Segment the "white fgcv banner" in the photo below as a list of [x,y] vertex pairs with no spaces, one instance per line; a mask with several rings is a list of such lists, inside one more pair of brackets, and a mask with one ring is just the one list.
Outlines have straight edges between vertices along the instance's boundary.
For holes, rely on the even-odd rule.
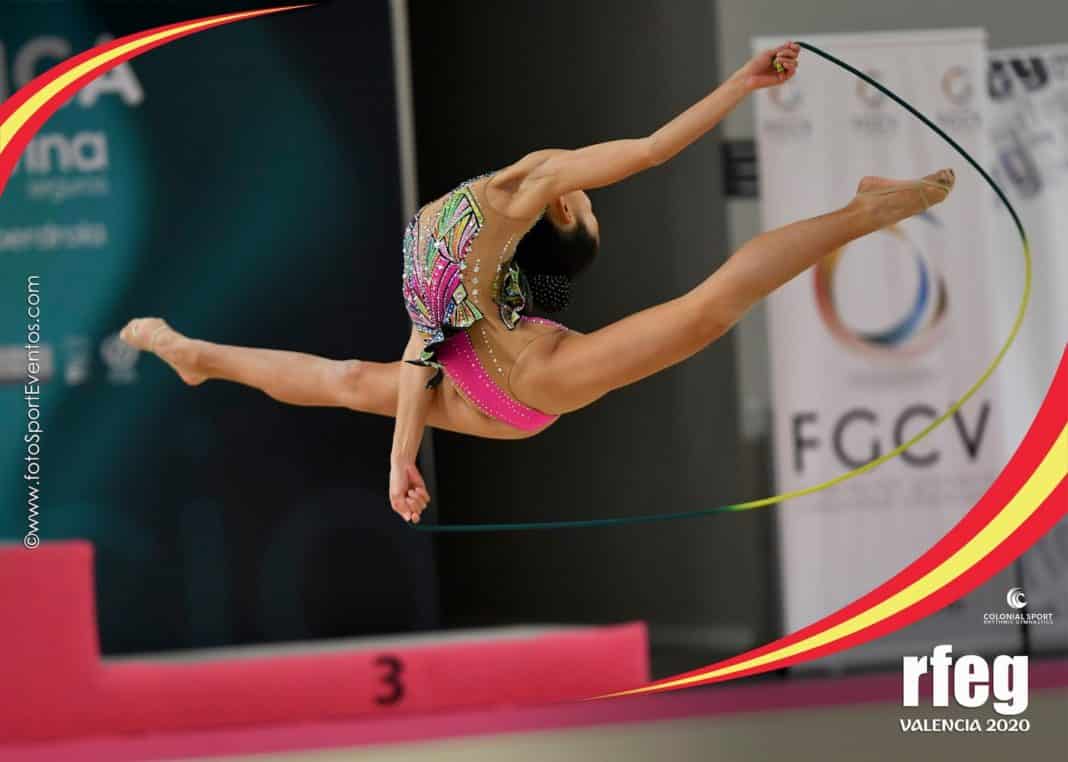
[[[1011,369],[996,376],[1004,413],[1005,437],[1010,448],[1021,442],[1042,401],[1068,342],[1068,167],[1068,45],[991,51],[989,76],[991,157],[992,172],[1022,219],[1032,245],[1034,277],[1030,311],[1015,345],[1005,361]],[[1035,649],[1068,649],[1068,523],[1066,519],[1024,555],[1022,584],[1030,611],[1055,614],[1051,625],[1030,627],[1029,640]],[[1007,214],[996,212],[992,220],[994,289],[991,296],[998,325],[1006,325],[1014,316],[1023,279],[1018,254],[1018,236]]]
[[[779,492],[813,485],[860,466],[909,439],[942,412],[980,376],[1010,329],[992,316],[988,299],[990,191],[980,177],[939,137],[879,91],[804,50],[802,68],[793,82],[758,94],[756,120],[763,224],[766,230],[847,205],[864,175],[916,178],[947,166],[957,171],[957,186],[947,201],[914,218],[843,247],[772,296],[769,309],[775,471]],[[952,418],[920,444],[872,472],[822,492],[786,504],[777,512],[785,628],[788,632],[818,620],[894,576],[946,533],[985,491],[1005,463],[1006,451],[996,390],[987,385]],[[805,39],[865,71],[931,117],[981,163],[987,164],[985,32],[975,29],[821,36]],[[1020,643],[1019,628],[984,625],[983,613],[1006,610],[1005,591],[1017,583],[1010,569],[965,600],[895,635],[822,661],[825,668],[884,662],[929,646],[932,638],[976,651],[1011,649]],[[782,42],[779,37],[754,40],[759,50]]]

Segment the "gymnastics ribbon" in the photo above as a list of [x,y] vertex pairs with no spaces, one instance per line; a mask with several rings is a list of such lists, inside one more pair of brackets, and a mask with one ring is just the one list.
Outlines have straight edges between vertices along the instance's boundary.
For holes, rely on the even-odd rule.
[[577,520],[458,524],[410,524],[417,531],[439,533],[462,533],[604,527],[695,518],[716,514],[737,512],[770,506],[823,491],[870,471],[895,458],[920,442],[950,418],[986,383],[1016,339],[1026,313],[1030,298],[1032,279],[1032,257],[1025,229],[1016,211],[1000,187],[982,166],[950,136],[914,107],[888,88],[844,61],[809,43],[799,42],[799,46],[836,65],[875,88],[894,101],[936,133],[970,164],[993,190],[1009,211],[1020,237],[1024,262],[1024,287],[1014,321],[1007,338],[992,360],[974,383],[940,415],[907,441],[862,466],[815,485],[751,501],[680,512]]

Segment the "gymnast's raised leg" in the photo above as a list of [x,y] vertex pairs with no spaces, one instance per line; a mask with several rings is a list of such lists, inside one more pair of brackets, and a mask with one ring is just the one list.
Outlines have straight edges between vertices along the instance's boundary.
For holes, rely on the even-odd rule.
[[842,209],[760,234],[731,256],[726,263],[690,292],[669,302],[639,312],[589,334],[564,332],[535,341],[516,364],[511,377],[512,389],[523,402],[550,413],[564,413],[586,406],[610,391],[631,384],[690,357],[720,337],[758,301],[817,262],[838,247],[900,221],[944,200],[954,184],[953,170],[942,170],[918,181],[900,181],[874,177],[861,180],[856,197]]

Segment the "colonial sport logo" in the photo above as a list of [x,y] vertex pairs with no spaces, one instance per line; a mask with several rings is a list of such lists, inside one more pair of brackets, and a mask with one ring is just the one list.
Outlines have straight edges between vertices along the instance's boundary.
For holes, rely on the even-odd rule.
[[1023,609],[1027,604],[1026,597],[1024,592],[1021,588],[1015,587],[1009,590],[1006,596],[1006,600],[1009,606],[1014,609]]
[[[935,264],[908,235],[902,226],[898,225],[881,231],[877,235],[891,237],[895,244],[894,253],[911,258],[916,270],[916,290],[904,314],[883,330],[865,331],[851,327],[841,313],[839,291],[843,287],[839,280],[839,269],[846,247],[837,249],[818,263],[813,269],[816,307],[822,320],[834,338],[847,348],[869,356],[907,356],[919,354],[928,349],[937,338],[948,308],[948,298],[945,277]],[[917,218],[935,226],[939,224],[933,215],[926,213]]]
[[1029,605],[1025,591],[1019,587],[1013,587],[1007,591],[1005,598],[1007,605],[1013,610],[1008,612],[986,612],[983,617],[984,624],[1002,624],[1015,626],[1026,625],[1053,624],[1054,618],[1054,611],[1020,611]]

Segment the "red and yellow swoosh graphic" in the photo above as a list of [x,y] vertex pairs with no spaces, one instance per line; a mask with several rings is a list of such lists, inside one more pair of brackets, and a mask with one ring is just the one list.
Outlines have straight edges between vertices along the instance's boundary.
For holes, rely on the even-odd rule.
[[725,681],[775,670],[851,648],[902,628],[941,609],[970,592],[1020,556],[1068,512],[1068,354],[1066,350],[1039,413],[1012,459],[990,488],[954,528],[915,562],[878,588],[822,620],[771,643],[722,662],[611,696],[658,692]]
[[192,34],[234,22],[305,7],[311,4],[300,4],[213,16],[159,27],[126,36],[92,48],[59,64],[36,78],[21,88],[0,106],[0,194],[4,188],[21,154],[33,136],[54,112],[79,90],[95,78],[122,63],[155,48]]
[[[785,667],[831,654],[872,640],[921,619],[965,595],[1017,558],[1068,512],[1068,353],[1064,354],[1045,401],[1023,442],[1000,476],[964,518],[931,549],[885,584],[822,620],[764,646],[719,663],[611,696],[658,692],[736,679]],[[304,4],[222,15],[164,26],[111,41],[65,61],[33,80],[0,106],[0,194],[27,143],[47,119],[80,88],[99,75],[129,59],[181,37],[232,22],[299,8]]]

